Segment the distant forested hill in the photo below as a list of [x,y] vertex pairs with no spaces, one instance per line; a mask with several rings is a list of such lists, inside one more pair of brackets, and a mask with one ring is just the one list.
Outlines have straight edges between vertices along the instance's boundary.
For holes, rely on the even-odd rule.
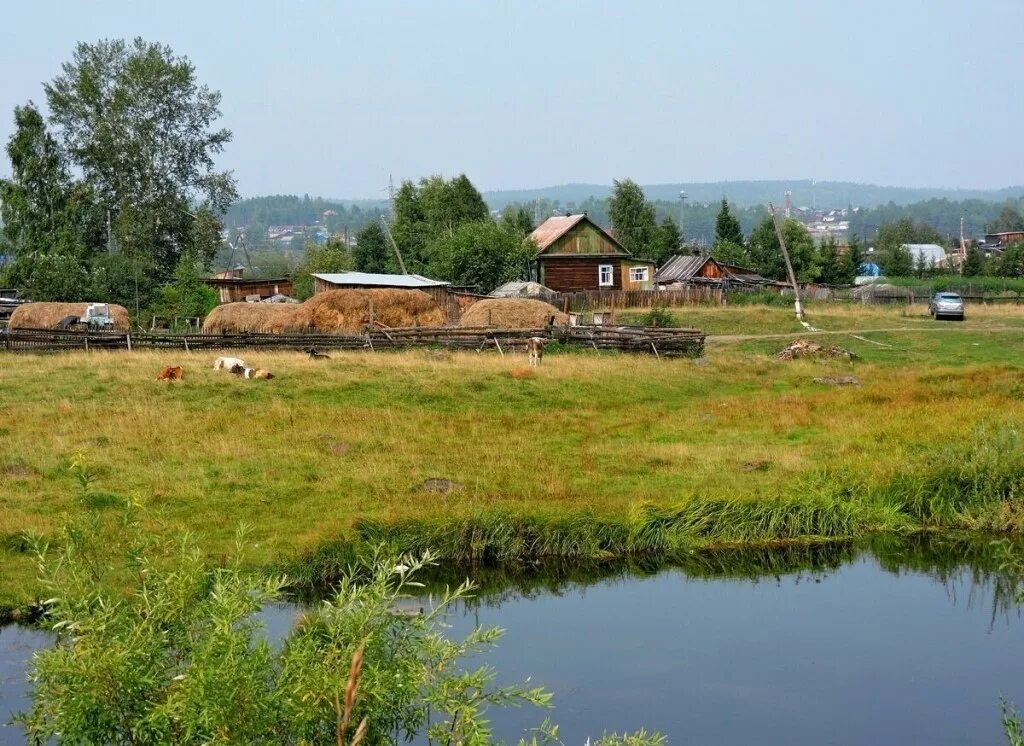
[[[688,202],[715,203],[724,196],[737,207],[752,207],[772,202],[781,207],[784,192],[791,191],[794,206],[815,206],[819,208],[872,207],[889,204],[904,205],[935,199],[957,201],[971,199],[999,202],[1024,196],[1024,185],[994,190],[981,190],[892,187],[842,182],[799,180],[774,180],[770,181],[734,181],[649,185],[642,186],[649,200],[678,202],[681,189],[687,192]],[[491,191],[483,195],[492,209],[501,209],[509,203],[525,204],[537,200],[547,200],[563,208],[581,204],[591,197],[603,199],[611,195],[612,185],[582,184],[569,184],[535,189]]]

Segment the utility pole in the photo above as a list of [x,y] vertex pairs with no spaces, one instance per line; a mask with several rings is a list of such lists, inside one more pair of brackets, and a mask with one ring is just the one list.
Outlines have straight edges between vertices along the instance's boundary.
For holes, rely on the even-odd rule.
[[390,230],[387,222],[383,214],[380,218],[385,232],[396,254],[402,274],[408,274],[407,270],[404,263],[403,258]]
[[967,251],[964,234],[964,219],[962,215],[960,222],[960,240],[959,273],[963,275],[964,266],[966,261]]
[[685,244],[685,237],[684,228],[685,214],[684,216],[685,201],[688,196],[686,192],[681,190],[679,194],[680,200],[679,225],[680,235],[680,250]]
[[786,266],[788,275],[794,291],[795,305],[795,313],[798,320],[803,322],[804,318],[798,285],[785,242],[782,229],[775,211],[773,204],[769,201],[769,208],[776,234],[782,251]]

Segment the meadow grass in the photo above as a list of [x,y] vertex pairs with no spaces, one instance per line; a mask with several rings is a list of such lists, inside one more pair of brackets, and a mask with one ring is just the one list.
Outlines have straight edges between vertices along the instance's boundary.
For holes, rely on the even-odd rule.
[[[54,537],[60,525],[85,512],[111,512],[130,498],[144,505],[144,519],[154,532],[195,532],[212,557],[229,551],[239,523],[251,525],[254,562],[286,568],[309,582],[328,577],[367,545],[386,542],[405,549],[429,547],[447,559],[474,560],[605,557],[627,553],[667,553],[714,545],[854,536],[877,530],[976,528],[1015,530],[1024,521],[1017,507],[1024,449],[1011,423],[1024,421],[1020,318],[997,306],[953,328],[922,318],[920,330],[865,335],[886,347],[843,336],[828,339],[856,352],[855,362],[777,361],[780,339],[711,343],[704,361],[550,350],[541,369],[523,378],[511,374],[527,366],[523,355],[430,352],[340,353],[316,362],[297,352],[247,351],[240,356],[277,374],[273,381],[247,381],[211,369],[215,353],[108,352],[0,356],[0,606],[18,606],[36,597],[35,570],[25,533]],[[731,311],[730,334],[749,325],[787,332],[790,312],[774,308],[692,309],[710,326]],[[896,309],[853,309],[854,319],[835,316],[856,328],[901,328]],[[856,375],[862,386],[836,389],[813,382],[820,375]],[[171,385],[153,380],[165,364],[183,364],[186,380]],[[450,479],[457,487],[448,493],[425,490],[426,480]]]

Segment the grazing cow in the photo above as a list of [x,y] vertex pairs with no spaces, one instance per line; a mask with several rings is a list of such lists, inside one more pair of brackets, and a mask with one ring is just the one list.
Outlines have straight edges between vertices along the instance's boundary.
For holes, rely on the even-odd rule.
[[316,348],[310,347],[304,351],[309,355],[310,359],[330,359],[330,356],[324,353],[319,352]]
[[157,377],[156,381],[168,381],[183,380],[183,370],[181,366],[165,366],[160,372]]
[[546,342],[545,338],[537,337],[530,337],[527,342],[527,350],[529,357],[529,363],[530,367],[539,367],[542,360],[544,347]]
[[233,357],[220,357],[215,360],[213,367],[215,370],[219,370],[223,369],[232,372],[232,369],[236,366],[240,366],[244,368],[245,364],[243,360]]

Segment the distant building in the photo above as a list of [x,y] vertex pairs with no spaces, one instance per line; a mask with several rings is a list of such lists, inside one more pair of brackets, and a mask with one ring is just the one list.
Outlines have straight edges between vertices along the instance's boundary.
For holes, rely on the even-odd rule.
[[984,244],[987,246],[995,246],[1004,247],[1014,243],[1024,241],[1024,231],[1010,231],[1006,232],[990,233],[985,235]]
[[550,217],[533,231],[531,237],[540,249],[537,256],[540,283],[557,292],[568,292],[592,290],[623,290],[652,289],[654,285],[655,264],[651,261],[635,257],[612,235],[584,214]]

